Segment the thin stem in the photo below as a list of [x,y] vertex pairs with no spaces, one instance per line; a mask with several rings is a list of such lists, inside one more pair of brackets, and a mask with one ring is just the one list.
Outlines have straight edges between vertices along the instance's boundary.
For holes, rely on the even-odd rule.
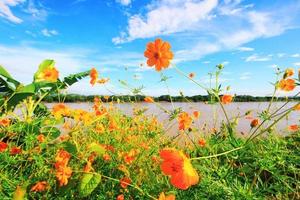
[[190,77],[180,70],[174,65],[172,65],[178,73],[182,75],[190,80],[203,89],[207,91],[208,89],[207,88],[203,86],[199,83],[193,79],[190,78]]
[[239,146],[241,147],[238,147],[234,149],[221,153],[213,155],[200,157],[192,158],[189,160],[198,160],[210,158],[213,158],[228,154],[232,152],[237,151],[245,147],[243,146]]
[[253,134],[246,140],[245,145],[252,140],[253,140],[264,133],[271,128],[276,124],[282,119],[288,115],[292,110],[292,108],[291,108],[287,110],[287,112],[277,119],[268,127],[260,132],[254,136],[254,134]]

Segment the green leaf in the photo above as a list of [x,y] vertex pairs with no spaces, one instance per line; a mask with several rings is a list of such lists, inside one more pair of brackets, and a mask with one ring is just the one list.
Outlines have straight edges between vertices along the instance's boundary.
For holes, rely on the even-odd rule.
[[75,83],[84,78],[85,77],[89,76],[90,72],[90,70],[88,71],[79,73],[70,75],[64,78],[64,79],[63,83],[67,85],[65,86],[70,86]]
[[34,112],[35,115],[40,116],[48,116],[50,115],[50,111],[48,109],[43,103],[39,103],[35,109]]
[[8,110],[10,110],[12,109],[21,102],[28,97],[34,95],[35,93],[35,86],[32,82],[32,84],[27,85],[23,87],[18,88],[18,89],[15,94],[14,94],[10,97],[8,103],[7,101],[7,106]]
[[13,79],[11,75],[4,69],[5,68],[0,65],[0,75],[6,77],[6,78],[10,78]]
[[92,193],[98,185],[100,183],[101,179],[101,175],[99,174],[93,174],[85,173],[82,178],[80,183],[79,190],[80,194],[82,197],[86,197]]
[[77,149],[75,145],[67,141],[68,142],[63,142],[62,144],[64,149],[70,153],[74,155],[78,154],[77,153]]
[[99,155],[103,155],[105,152],[106,151],[104,147],[94,142],[89,145],[89,150],[90,152],[94,152],[98,154]]
[[[5,69],[5,68],[0,65],[0,88],[3,88],[1,89],[2,91],[4,86],[8,88],[13,90],[18,87],[20,84],[20,82],[16,81]],[[14,85],[14,89],[10,86],[10,83]]]

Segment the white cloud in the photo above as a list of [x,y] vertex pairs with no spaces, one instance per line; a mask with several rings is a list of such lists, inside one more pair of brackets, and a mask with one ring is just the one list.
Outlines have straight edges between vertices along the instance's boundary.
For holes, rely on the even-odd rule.
[[193,29],[201,21],[210,19],[212,10],[217,6],[219,0],[209,0],[197,1],[185,0],[187,1],[177,0],[173,1],[167,0],[162,0],[159,5],[152,9],[147,13],[145,17],[138,14],[130,17],[128,23],[128,34],[123,34],[119,37],[113,38],[113,40],[116,44],[120,43],[134,40],[140,38],[147,38],[159,35],[181,32],[186,30]]
[[227,65],[231,62],[228,61],[225,61],[221,64],[226,65]]
[[297,62],[292,64],[294,64],[294,66],[300,67],[300,62]]
[[[157,37],[164,35],[171,36],[176,46],[182,46],[182,50],[178,50],[175,54],[176,62],[192,60],[196,60],[206,55],[225,50],[236,49],[240,51],[253,51],[253,48],[241,46],[259,38],[266,38],[279,35],[290,29],[297,27],[296,19],[300,12],[300,3],[294,4],[287,4],[278,8],[275,4],[271,4],[267,10],[257,9],[253,4],[247,5],[242,4],[240,0],[226,0],[222,1],[214,0],[162,0],[160,1],[153,1],[142,10],[146,13],[135,14],[129,17],[126,29],[121,31],[119,36],[112,39],[115,44],[123,43],[138,39]],[[186,33],[189,37],[181,37],[185,35]]]
[[43,29],[41,32],[44,36],[49,37],[55,36],[59,34],[58,31],[54,30]]
[[127,6],[131,4],[131,0],[116,0],[117,2],[124,6]]
[[219,51],[220,50],[220,46],[217,44],[208,43],[204,42],[199,42],[199,43],[195,45],[191,48],[190,49],[182,50],[175,52],[175,57],[174,62],[177,63],[191,60],[195,60],[199,59],[204,56],[208,54],[214,53]]
[[300,58],[300,54],[296,53],[298,54],[295,54],[291,55],[291,57],[296,58]]
[[246,62],[257,62],[270,61],[272,56],[273,55],[262,56],[256,55],[258,54],[254,54],[250,56],[245,59]]
[[254,51],[254,48],[248,47],[238,47],[237,49],[238,51],[247,52]]
[[286,53],[279,53],[277,54],[278,58],[282,58],[286,56]]
[[47,16],[48,16],[48,12],[47,10],[40,2],[36,3],[32,0],[26,0],[28,1],[28,5],[26,9],[22,10],[26,13],[30,14],[32,18],[36,20],[40,20],[42,21],[46,20]]
[[[90,55],[95,53],[90,50],[80,49],[73,50],[67,49],[62,49],[48,50],[25,46],[8,46],[0,45],[0,64],[15,78],[25,84],[31,83],[34,74],[38,68],[39,64],[46,59],[55,59],[57,70],[58,68],[60,77],[64,77],[71,74],[88,70],[93,67],[94,67],[98,70],[100,74],[108,72],[113,72],[119,69],[111,66],[118,62],[110,63],[108,61],[102,58],[112,56],[108,55],[101,57],[97,55],[95,60],[89,59]],[[110,82],[104,86],[100,85],[92,87],[89,83],[89,79],[87,78],[75,84],[68,89],[68,93],[89,94],[112,94],[108,91],[111,90],[117,93],[121,93],[126,94],[126,91],[119,87],[115,87]],[[133,57],[133,53],[129,54],[121,54],[119,63],[126,62],[129,58],[129,56]],[[103,76],[107,77],[105,73]],[[105,62],[108,65],[104,65]]]
[[32,77],[34,73],[35,73],[37,69],[39,64],[45,59],[53,59],[56,61],[56,65],[59,70],[61,75],[64,76],[68,75],[71,73],[75,73],[80,72],[85,65],[83,61],[78,58],[77,55],[82,55],[82,52],[73,52],[65,50],[66,51],[54,51],[38,49],[30,47],[22,46],[4,46],[0,45],[0,64],[4,66],[16,79],[28,83],[32,81]]
[[27,0],[1,0],[0,3],[0,17],[2,17],[10,21],[18,24],[22,22],[23,20],[17,17],[12,13],[11,8],[12,7],[14,7],[20,4],[25,2]]

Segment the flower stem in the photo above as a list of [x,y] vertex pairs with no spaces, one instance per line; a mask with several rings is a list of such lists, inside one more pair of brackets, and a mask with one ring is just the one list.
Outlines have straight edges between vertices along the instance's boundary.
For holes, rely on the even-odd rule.
[[192,158],[189,160],[199,160],[204,159],[217,157],[228,154],[230,153],[241,149],[245,147],[244,146],[240,146],[240,147],[235,148],[231,150],[221,153],[213,155],[200,157]]

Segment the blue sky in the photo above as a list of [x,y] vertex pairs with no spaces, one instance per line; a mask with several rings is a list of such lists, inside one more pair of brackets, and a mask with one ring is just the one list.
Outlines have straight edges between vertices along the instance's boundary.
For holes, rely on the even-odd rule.
[[[270,82],[274,81],[274,66],[300,68],[300,0],[294,0],[149,0],[21,0],[0,0],[0,64],[4,66],[18,79],[28,83],[32,80],[32,76],[40,62],[44,59],[55,59],[61,76],[86,70],[94,67],[98,69],[103,77],[109,77],[112,81],[105,86],[99,85],[91,87],[86,79],[69,89],[69,93],[94,94],[111,94],[107,89],[119,94],[129,94],[128,90],[120,85],[118,80],[125,80],[134,87],[145,86],[144,93],[155,96],[167,93],[167,88],[160,82],[160,74],[145,65],[139,66],[147,60],[142,56],[147,42],[152,41],[156,38],[161,38],[170,42],[175,56],[173,62],[183,71],[187,73],[194,72],[198,81],[207,85],[209,81],[207,73],[213,71],[216,64],[223,63],[225,68],[221,81],[224,86],[231,86],[231,94],[269,95],[273,92]],[[171,95],[177,95],[181,90],[187,95],[205,94],[205,92],[186,79],[176,73],[174,69],[167,69],[162,74],[169,76],[168,84]]]

